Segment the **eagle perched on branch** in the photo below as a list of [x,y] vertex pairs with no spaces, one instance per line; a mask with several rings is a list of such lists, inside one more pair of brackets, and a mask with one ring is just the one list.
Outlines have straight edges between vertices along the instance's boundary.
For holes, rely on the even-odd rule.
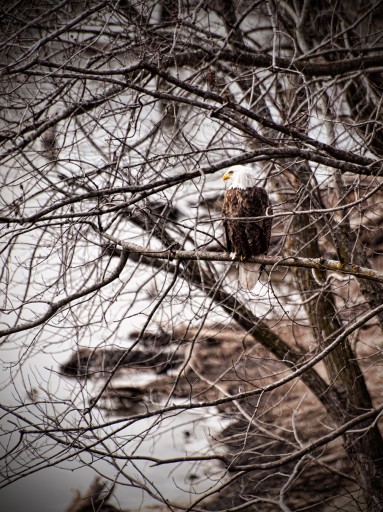
[[[224,226],[226,234],[228,252],[242,260],[246,260],[251,257],[266,254],[269,248],[272,223],[272,209],[269,197],[265,189],[257,186],[257,178],[252,170],[243,166],[235,166],[223,175],[223,181],[231,180],[225,193],[222,212],[224,219]],[[259,278],[261,270],[261,265],[256,263],[244,262],[239,264],[239,281],[242,288],[250,290],[254,287]]]

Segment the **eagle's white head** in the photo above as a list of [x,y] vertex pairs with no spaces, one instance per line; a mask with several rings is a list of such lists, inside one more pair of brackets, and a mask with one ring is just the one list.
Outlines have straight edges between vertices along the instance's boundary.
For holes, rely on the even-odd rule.
[[257,177],[255,171],[245,166],[238,165],[230,168],[230,170],[225,173],[222,178],[225,181],[230,180],[229,188],[234,188],[243,189],[252,188],[257,186],[259,178]]

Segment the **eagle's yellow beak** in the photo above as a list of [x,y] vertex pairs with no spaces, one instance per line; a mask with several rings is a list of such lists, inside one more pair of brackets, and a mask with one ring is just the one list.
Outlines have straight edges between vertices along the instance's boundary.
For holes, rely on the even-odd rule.
[[227,172],[222,176],[222,180],[225,181],[231,179],[233,175],[233,171],[229,171]]

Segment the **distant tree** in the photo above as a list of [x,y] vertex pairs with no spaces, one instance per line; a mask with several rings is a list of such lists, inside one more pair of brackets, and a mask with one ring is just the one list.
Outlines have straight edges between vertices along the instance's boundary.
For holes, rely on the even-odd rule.
[[[197,498],[188,510],[254,510],[259,502],[265,510],[298,510],[303,485],[307,506],[320,511],[325,499],[319,492],[325,475],[337,483],[326,500],[334,499],[344,489],[357,508],[377,512],[383,509],[383,442],[380,428],[383,405],[380,388],[383,342],[383,196],[382,192],[383,124],[383,7],[381,2],[289,0],[246,1],[75,1],[14,2],[1,6],[1,217],[2,346],[8,399],[1,405],[7,437],[3,486],[42,468],[87,455],[106,460],[115,469],[117,482],[127,477],[124,469],[134,458],[120,433],[121,427],[147,417],[214,405],[235,421],[224,452],[192,455],[189,460],[216,459],[228,472],[216,487]],[[274,202],[271,254],[255,259],[266,267],[254,292],[239,289],[236,264],[225,249],[221,210],[224,188],[221,175],[234,164],[252,167]],[[161,406],[122,420],[96,414],[122,364],[139,364],[133,355],[157,328],[159,333],[152,345],[153,367],[167,376],[167,399],[161,398]],[[64,400],[53,381],[62,352],[77,348],[74,374],[101,371],[89,346],[115,353],[114,363],[104,369],[102,385],[95,390],[83,379]],[[237,353],[223,357],[206,375],[211,340],[235,331]],[[147,490],[171,510],[176,507],[144,481],[130,483]],[[39,354],[53,371],[51,378],[29,364]],[[182,394],[187,389],[188,403],[173,404],[171,399]],[[134,343],[126,343],[136,329]],[[311,482],[312,493],[302,482]]]

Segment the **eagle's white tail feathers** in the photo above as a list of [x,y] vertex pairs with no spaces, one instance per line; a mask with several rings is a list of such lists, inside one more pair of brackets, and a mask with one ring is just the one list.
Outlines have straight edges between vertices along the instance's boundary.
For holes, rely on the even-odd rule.
[[249,291],[253,289],[258,281],[261,273],[261,264],[245,262],[246,263],[239,263],[239,281],[242,288]]

